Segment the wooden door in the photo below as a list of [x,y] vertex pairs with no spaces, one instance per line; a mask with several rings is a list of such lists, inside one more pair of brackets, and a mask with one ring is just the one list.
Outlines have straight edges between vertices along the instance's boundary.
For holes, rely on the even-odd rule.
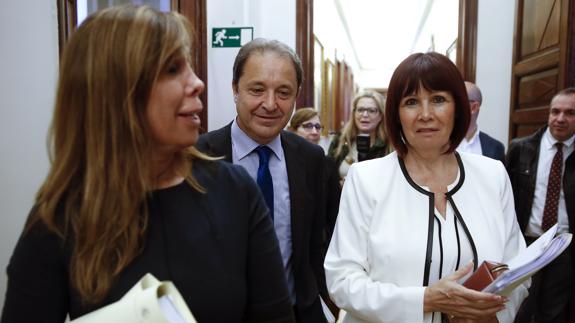
[[565,87],[573,85],[574,79],[573,69],[575,65],[573,48],[574,40],[573,22],[575,18],[573,5],[575,0],[517,0],[513,56],[510,113],[509,138],[521,137],[533,133],[547,122],[549,103],[554,94]]

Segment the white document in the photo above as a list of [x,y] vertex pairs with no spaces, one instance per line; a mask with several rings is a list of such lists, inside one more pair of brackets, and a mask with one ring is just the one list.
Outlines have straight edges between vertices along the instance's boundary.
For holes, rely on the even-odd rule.
[[328,323],[335,323],[335,318],[333,314],[331,312],[329,308],[324,301],[320,295],[320,300],[322,307],[323,312],[326,319]]
[[509,295],[511,291],[526,280],[559,256],[569,245],[572,239],[572,233],[563,233],[556,236],[557,228],[557,223],[548,230],[548,231],[535,241],[531,245],[508,262],[509,270],[502,274],[482,291],[504,295]]
[[533,261],[542,254],[551,241],[555,236],[557,231],[558,225],[556,224],[550,228],[534,242],[508,262],[507,264],[510,270],[518,268],[528,263]]
[[152,274],[147,274],[135,285],[118,301],[74,320],[70,323],[99,323],[103,322],[114,323],[197,323],[179,292],[171,282],[160,282]]
[[162,312],[164,316],[169,323],[188,323],[184,318],[175,304],[173,298],[169,295],[165,295],[160,297],[158,301]]

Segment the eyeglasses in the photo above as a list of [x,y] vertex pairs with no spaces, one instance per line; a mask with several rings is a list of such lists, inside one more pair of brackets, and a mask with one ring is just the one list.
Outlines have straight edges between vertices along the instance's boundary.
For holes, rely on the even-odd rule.
[[375,108],[359,107],[355,109],[355,113],[358,115],[364,115],[364,113],[366,113],[370,116],[374,116],[379,113],[379,109]]
[[321,131],[323,128],[323,126],[321,124],[317,123],[305,123],[301,124],[301,127],[307,131],[311,131],[314,127],[317,131]]

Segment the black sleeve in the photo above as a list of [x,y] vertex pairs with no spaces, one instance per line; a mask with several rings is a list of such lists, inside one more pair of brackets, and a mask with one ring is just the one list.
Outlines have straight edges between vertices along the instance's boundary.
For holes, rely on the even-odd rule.
[[0,323],[24,323],[37,322],[55,323],[64,322],[68,311],[68,273],[62,240],[48,230],[42,222],[38,221],[29,231],[25,231],[21,236],[16,246],[7,268],[8,282],[4,306]]
[[268,209],[258,188],[255,183],[243,168],[237,167],[239,171],[243,173],[243,177],[247,184],[250,217],[249,224],[248,269],[248,307],[245,322],[294,322],[294,318],[283,267],[279,245],[269,213]]
[[325,191],[327,196],[326,207],[326,227],[325,231],[326,249],[327,251],[335,225],[339,208],[341,190],[339,174],[335,160],[327,155],[324,169],[325,173]]
[[513,182],[513,174],[511,170],[514,166],[515,162],[514,158],[515,159],[517,155],[517,144],[513,141],[512,141],[509,146],[505,157],[505,161],[504,164],[506,168],[508,174],[512,182]]
[[502,143],[498,142],[497,141],[496,152],[497,160],[500,160],[504,165],[506,164],[505,157],[505,149]]
[[335,159],[337,159],[335,155],[336,150],[339,143],[340,138],[340,134],[336,134],[331,141],[329,146],[327,155]]
[[310,252],[310,258],[311,264],[318,286],[319,293],[323,298],[328,297],[324,268],[323,265],[327,249],[325,247],[326,240],[325,231],[328,221],[328,204],[329,193],[326,189],[326,183],[324,179],[326,172],[325,167],[326,159],[322,151],[314,156],[317,161],[317,167],[313,174],[320,174],[319,178],[316,182],[315,190],[316,194],[314,218],[311,231]]

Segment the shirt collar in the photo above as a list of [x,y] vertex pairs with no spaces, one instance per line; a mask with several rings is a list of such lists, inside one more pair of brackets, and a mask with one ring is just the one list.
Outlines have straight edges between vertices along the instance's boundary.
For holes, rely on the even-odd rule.
[[[254,151],[254,149],[261,145],[247,135],[237,124],[236,118],[231,124],[231,135],[238,160],[241,160],[247,156]],[[275,156],[281,161],[283,158],[283,151],[281,141],[281,136],[277,135],[272,141],[266,144],[274,153]]]
[[470,140],[469,141],[464,137],[462,141],[462,144],[463,142],[465,146],[469,146],[471,145],[478,140],[479,134],[480,132],[478,126],[476,126],[476,130],[474,134]]
[[[550,131],[548,126],[543,136],[543,138],[542,143],[547,150],[552,150],[554,146],[558,141],[558,140],[554,138]],[[570,138],[562,142],[564,146],[564,148],[569,147],[573,145],[575,141],[575,135],[572,135]]]

